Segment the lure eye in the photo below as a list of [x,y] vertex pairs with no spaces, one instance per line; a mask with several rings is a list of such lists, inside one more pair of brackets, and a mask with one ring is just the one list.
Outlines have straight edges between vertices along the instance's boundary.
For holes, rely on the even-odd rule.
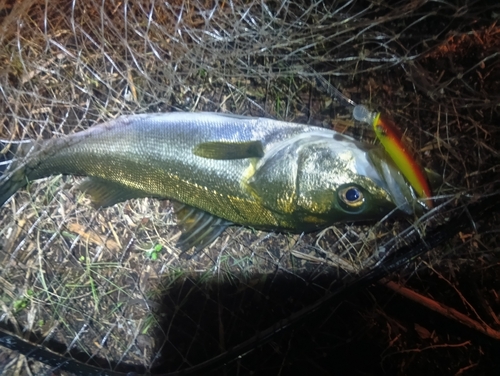
[[364,202],[364,196],[360,189],[356,187],[352,186],[340,190],[339,195],[340,199],[347,205],[350,207],[357,207],[361,206]]

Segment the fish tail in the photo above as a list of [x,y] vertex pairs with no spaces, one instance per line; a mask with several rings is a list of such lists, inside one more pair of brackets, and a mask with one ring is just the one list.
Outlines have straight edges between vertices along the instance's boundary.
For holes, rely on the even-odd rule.
[[0,207],[15,193],[20,189],[27,185],[28,180],[25,165],[22,163],[17,163],[16,158],[15,158],[20,148],[24,149],[24,146],[29,143],[23,142],[13,142],[0,140]]

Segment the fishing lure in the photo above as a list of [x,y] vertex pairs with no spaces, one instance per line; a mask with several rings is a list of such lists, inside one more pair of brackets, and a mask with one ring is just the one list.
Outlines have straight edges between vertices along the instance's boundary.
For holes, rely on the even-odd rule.
[[432,192],[424,171],[411,154],[408,147],[405,144],[400,131],[394,123],[379,112],[372,112],[362,105],[358,105],[353,101],[347,97],[321,75],[315,74],[314,76],[318,85],[324,88],[329,95],[336,98],[347,105],[354,107],[353,114],[354,119],[372,126],[377,137],[388,154],[419,197],[424,203],[428,209],[433,208],[433,203],[431,198]]
[[391,158],[418,195],[429,209],[433,208],[433,203],[431,198],[432,194],[431,190],[424,172],[420,165],[418,164],[409,151],[398,128],[394,123],[379,112],[375,112],[369,111],[364,105],[355,105],[353,113],[353,117],[357,120],[372,125],[377,137]]

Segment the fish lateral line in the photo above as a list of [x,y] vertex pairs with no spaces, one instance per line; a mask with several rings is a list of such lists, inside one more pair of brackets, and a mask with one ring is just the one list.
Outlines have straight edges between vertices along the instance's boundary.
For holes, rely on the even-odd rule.
[[[184,233],[180,239],[179,249],[195,248],[200,249],[211,243],[230,223],[266,230],[301,232],[319,229],[329,224],[355,221],[378,220],[399,209],[406,214],[415,213],[417,195],[389,155],[378,148],[363,144],[348,136],[338,137],[336,132],[322,128],[270,119],[220,115],[213,113],[153,113],[119,117],[83,131],[61,137],[12,145],[7,153],[1,155],[0,169],[5,166],[5,173],[0,174],[0,207],[14,194],[30,181],[58,174],[83,176],[87,178],[80,187],[89,194],[95,207],[105,207],[132,198],[149,197],[179,201],[182,206],[177,208],[178,223]],[[363,187],[363,200],[358,202],[358,195],[349,195],[341,189],[350,185]]]

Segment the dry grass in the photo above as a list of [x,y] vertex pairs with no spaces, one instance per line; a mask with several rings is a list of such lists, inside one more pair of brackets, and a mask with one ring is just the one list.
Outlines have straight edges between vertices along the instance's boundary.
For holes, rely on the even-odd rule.
[[[162,371],[185,369],[207,360],[326,295],[339,275],[363,272],[379,259],[378,249],[391,249],[425,233],[428,228],[453,218],[474,200],[488,195],[497,200],[500,162],[500,94],[500,28],[496,23],[500,10],[483,2],[469,2],[468,6],[404,0],[389,6],[367,1],[187,1],[28,1],[0,3],[0,139],[46,138],[74,132],[121,114],[161,111],[214,111],[263,116],[333,127],[360,135],[347,110],[310,84],[310,72],[319,72],[355,101],[389,112],[403,129],[425,165],[443,175],[444,183],[436,193],[439,206],[423,218],[389,219],[376,223],[335,225],[318,234],[299,235],[257,232],[244,228],[231,228],[204,252],[186,261],[174,246],[179,235],[170,203],[147,199],[134,200],[97,212],[75,187],[76,178],[58,176],[32,183],[0,209],[0,324],[23,336],[33,333],[44,346],[52,339],[88,356],[105,360],[103,367],[141,365],[148,370],[159,362],[167,364]],[[428,257],[425,264],[412,264],[414,288],[433,291],[434,298],[472,313],[498,330],[500,306],[498,298],[499,251],[498,211],[483,218],[472,218],[477,228],[452,240]],[[428,337],[407,334],[413,322],[402,323],[379,307],[370,312],[359,301],[349,303],[359,315],[351,321],[341,315],[315,324],[305,332],[298,332],[254,353],[259,362],[238,360],[239,372],[289,372],[293,366],[328,374],[320,358],[339,354],[339,343],[357,336],[332,326],[331,320],[345,320],[345,325],[361,325],[371,334],[376,326],[379,346],[386,349],[382,363],[386,372],[419,373],[418,359],[398,357],[410,348],[424,348],[427,340],[451,345],[456,338],[438,333]],[[9,372],[28,374],[29,364],[5,353],[0,363]],[[445,356],[454,373],[476,363],[451,349]],[[454,296],[456,287],[468,275],[473,276],[475,287]],[[297,352],[297,340],[318,351]],[[373,136],[365,132],[363,138],[373,143]],[[481,370],[480,359],[471,370]],[[435,367],[440,356],[428,362]],[[445,291],[438,281],[447,281]]]

